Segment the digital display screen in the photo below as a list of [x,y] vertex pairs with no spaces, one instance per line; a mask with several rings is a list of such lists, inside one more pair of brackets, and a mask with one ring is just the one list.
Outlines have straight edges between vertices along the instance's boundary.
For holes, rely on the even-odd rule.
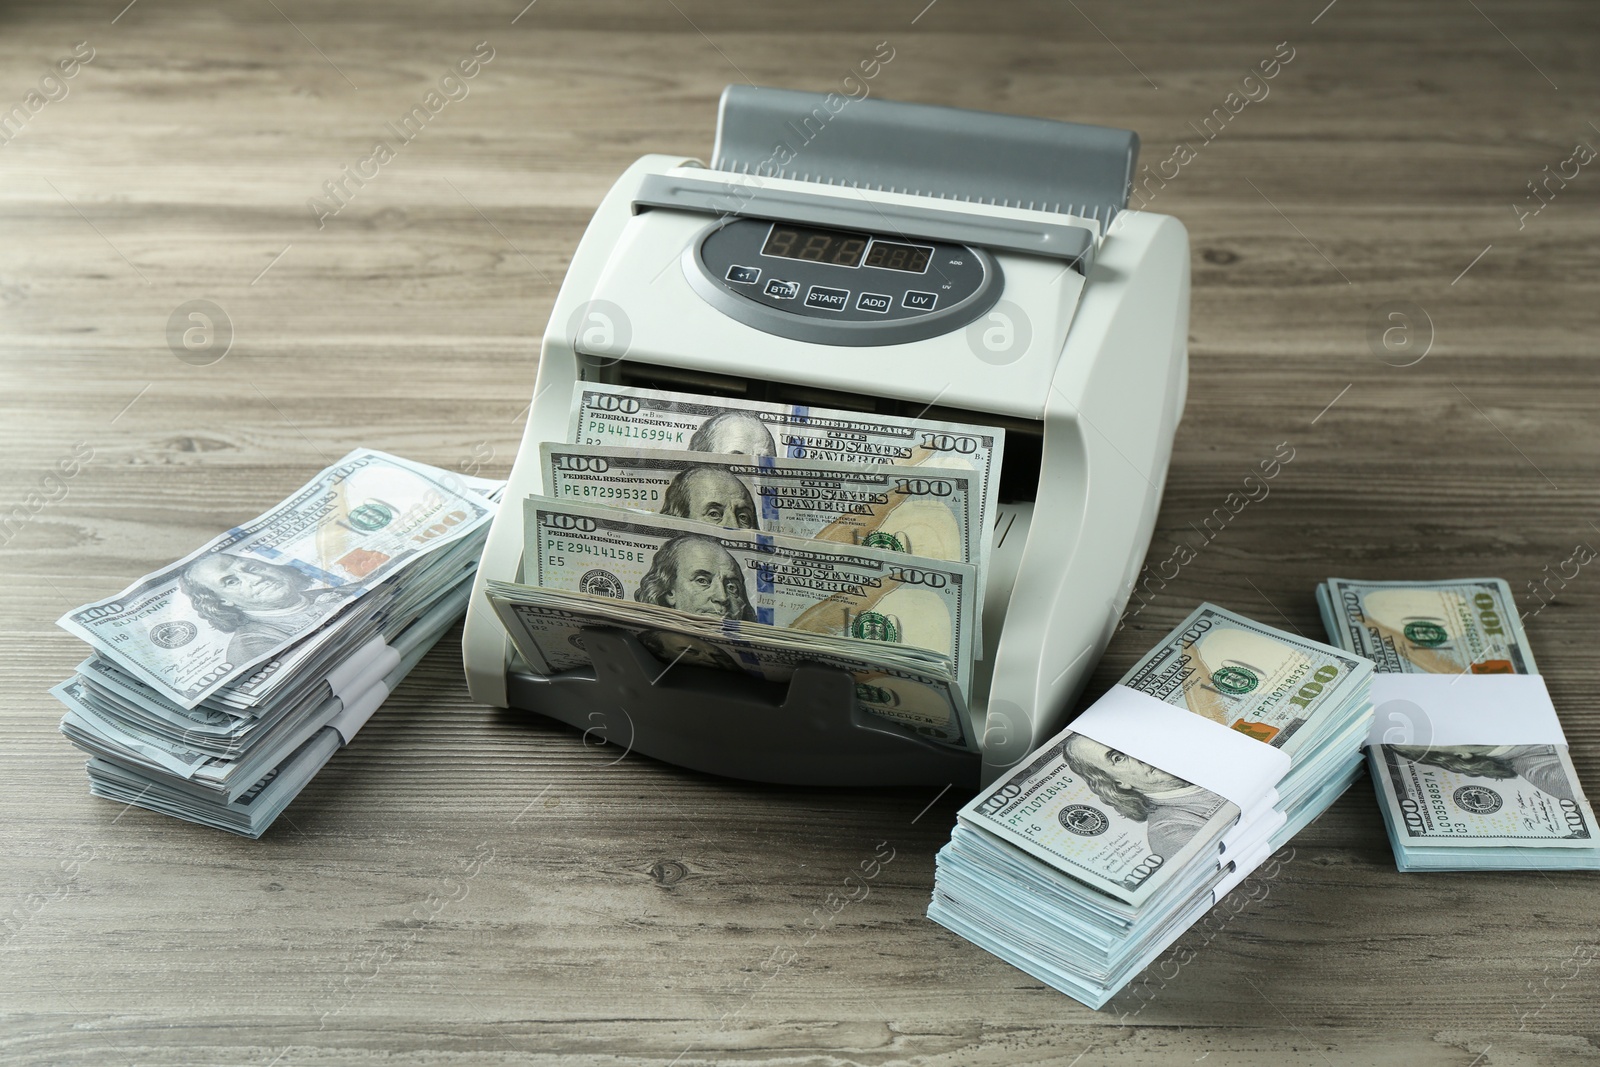
[[928,247],[886,242],[875,240],[865,261],[866,266],[921,274],[926,272],[933,249]]
[[863,234],[778,224],[773,224],[760,253],[768,256],[832,264],[853,268],[861,266],[862,257],[870,238]]

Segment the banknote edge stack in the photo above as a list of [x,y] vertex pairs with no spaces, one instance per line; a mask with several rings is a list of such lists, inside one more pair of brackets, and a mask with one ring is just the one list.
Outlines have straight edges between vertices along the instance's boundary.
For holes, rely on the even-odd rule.
[[[1325,739],[1303,753],[1299,763],[1244,731],[1204,719],[1131,687],[1145,659],[1089,709],[963,808],[951,841],[937,855],[934,893],[928,909],[929,918],[1037,979],[1097,1010],[1105,1005],[1274,852],[1328,808],[1359,777],[1372,714],[1369,660],[1302,638],[1295,642],[1349,661],[1348,687],[1324,728]],[[979,817],[984,810],[999,811],[1000,798],[1030,819],[1053,803],[1053,784],[1011,794],[1013,783],[1028,781],[1031,769],[1059,756],[1072,735],[1087,736],[1113,751],[1119,743],[1130,748],[1175,729],[1177,735],[1151,747],[1181,762],[1185,745],[1195,749],[1214,744],[1244,757],[1251,745],[1280,758],[1255,760],[1254,783],[1233,788],[1238,819],[1222,837],[1217,851],[1198,851],[1181,864],[1193,871],[1138,905],[1116,898],[1075,876],[1043,850],[1018,847],[1020,833],[1009,840]],[[1087,804],[1063,807],[1059,820],[1079,822],[1074,832],[1091,835],[1105,832],[1104,814]],[[1181,633],[1209,609],[1268,631],[1272,630],[1204,603],[1172,633]],[[1249,776],[1250,768],[1241,763],[1235,771],[1211,775],[1220,782]],[[1175,716],[1186,717],[1198,725],[1186,731]],[[1171,640],[1171,634],[1145,657],[1153,656]],[[1138,760],[1138,751],[1111,752]]]
[[[1377,712],[1365,750],[1376,799],[1398,870],[1404,873],[1468,871],[1600,870],[1600,828],[1570,758],[1565,732],[1538,668],[1508,584],[1498,577],[1408,581],[1329,578],[1316,587],[1317,601],[1330,642],[1362,656],[1355,630],[1370,627],[1359,590],[1429,590],[1479,586],[1478,626],[1494,626],[1506,642],[1504,659],[1489,659],[1489,651],[1457,672],[1429,673],[1406,649],[1411,643],[1409,626],[1380,640],[1372,692]],[[1574,835],[1544,843],[1518,844],[1440,836],[1432,843],[1426,833],[1410,834],[1395,779],[1408,771],[1437,778],[1455,771],[1454,788],[1437,788],[1427,799],[1438,808],[1460,812],[1463,804],[1490,816],[1503,807],[1504,782],[1519,761],[1535,759],[1550,774],[1538,782],[1534,808],[1553,802],[1562,806]],[[1428,649],[1446,641],[1451,619],[1419,619],[1409,623]],[[1407,809],[1420,830],[1440,821],[1414,800]],[[1499,759],[1468,756],[1471,749],[1498,749]],[[1356,596],[1357,606],[1345,608],[1345,591]],[[1489,639],[1479,633],[1478,640],[1489,650]],[[1464,774],[1469,765],[1483,774]]]
[[[51,692],[66,708],[60,731],[89,757],[86,768],[93,795],[251,838],[259,838],[340,748],[346,747],[379,706],[466,611],[478,559],[505,483],[449,472],[370,449],[355,449],[270,510],[108,598],[67,612],[60,625],[89,644],[94,653]],[[83,621],[98,607],[140,597],[151,603],[149,633],[167,635],[175,651],[207,622],[195,589],[178,581],[167,602],[186,595],[195,608],[175,622],[161,611],[160,579],[210,555],[303,569],[306,561],[281,548],[307,536],[321,542],[331,523],[343,528],[344,562],[373,578],[323,596],[333,607],[262,655],[234,664],[220,683],[187,693],[161,689],[147,664],[133,671],[95,642]],[[369,499],[352,509],[333,488],[360,485],[361,471],[367,469],[410,480],[428,503],[402,511],[393,499]],[[386,553],[365,545],[363,537],[387,531]],[[423,543],[422,549],[398,554],[392,544],[403,537]]]

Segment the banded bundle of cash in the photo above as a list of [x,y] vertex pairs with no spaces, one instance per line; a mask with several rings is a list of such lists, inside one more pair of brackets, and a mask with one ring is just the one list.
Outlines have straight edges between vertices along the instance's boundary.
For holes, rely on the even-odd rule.
[[1507,584],[1496,578],[1407,582],[1330,579],[1316,590],[1328,634],[1335,643],[1377,663],[1373,689],[1377,712],[1368,750],[1370,772],[1399,870],[1449,870],[1600,869],[1595,815],[1580,786],[1561,727],[1540,677]]
[[503,484],[459,475],[372,450],[358,448],[274,508],[109,598],[70,611],[57,623],[94,647],[75,675],[51,691],[67,708],[60,730],[91,756],[87,768],[93,794],[257,838],[465,610],[472,579]]
[[1358,777],[1371,718],[1371,663],[1341,650],[1273,629],[1204,603],[1079,718],[961,810],[951,842],[939,852],[930,918],[1090,1007],[1100,1007],[1280,846],[1328,807]]
[[783,681],[803,662],[835,667],[853,676],[860,706],[950,747],[977,750],[964,699],[981,645],[982,596],[1005,437],[1003,429],[580,382],[575,388],[569,441],[541,446],[543,494],[525,498],[523,584],[491,582],[490,598],[525,660],[546,674],[587,665],[580,631],[601,626],[630,632],[668,668],[679,662]]

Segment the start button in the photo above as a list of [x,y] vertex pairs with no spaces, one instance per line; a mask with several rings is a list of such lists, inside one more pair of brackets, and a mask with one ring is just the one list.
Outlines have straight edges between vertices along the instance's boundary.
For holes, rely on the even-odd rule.
[[804,303],[808,307],[834,311],[843,311],[847,307],[850,294],[848,290],[812,285],[808,290]]

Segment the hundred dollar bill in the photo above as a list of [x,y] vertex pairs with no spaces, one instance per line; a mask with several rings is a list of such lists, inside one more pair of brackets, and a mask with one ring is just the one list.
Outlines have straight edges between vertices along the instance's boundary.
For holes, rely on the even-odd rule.
[[1137,907],[1185,873],[1200,856],[1217,851],[1222,835],[1240,819],[1239,807],[1219,795],[1068,729],[961,810],[957,819],[1021,848],[1090,888]]
[[728,620],[765,624],[819,634],[923,647],[952,657],[962,693],[969,691],[975,610],[975,570],[970,564],[930,559],[861,546],[848,546],[738,530],[721,530],[674,517],[643,514],[531,496],[524,500],[524,581],[530,585],[632,601]]
[[128,761],[156,771],[187,778],[211,761],[211,755],[172,739],[109,718],[93,707],[91,692],[81,678],[73,677],[57,685],[50,692],[68,709],[59,727],[63,733],[93,751],[109,749]]
[[986,568],[986,524],[977,475],[969,470],[850,464],[730,454],[723,455],[544,442],[541,448],[547,493],[558,499],[664,514],[730,528],[751,529],[849,545],[867,545],[931,558],[975,563],[981,577]]
[[[1199,854],[1215,851],[1222,835],[1241,817],[1238,807],[1217,794],[1069,729],[967,806],[959,818],[1029,852],[1105,894],[1137,906],[1179,877]],[[1328,740],[1366,734],[1371,663],[1337,649],[1268,627],[1211,604],[1203,604],[1136,663],[1119,683],[1283,750],[1296,765],[1278,787],[1283,798],[1315,788],[1329,766],[1358,757],[1353,739],[1346,753],[1330,754]]]
[[1203,604],[1134,665],[1119,683],[1221,724],[1282,750],[1294,760],[1344,726],[1349,703],[1371,679],[1372,663],[1343,650],[1268,627],[1211,604]]
[[838,410],[666,392],[585,382],[576,383],[568,439],[579,444],[683,450],[841,463],[964,468],[976,471],[983,516],[995,516],[1004,448],[1004,430],[1000,428]]
[[920,735],[950,747],[973,750],[972,733],[951,676],[949,659],[916,649],[913,656],[890,656],[901,647],[865,650],[852,640],[703,618],[667,609],[608,601],[591,596],[490,581],[488,595],[523,658],[546,675],[593,665],[583,640],[584,629],[602,627],[628,632],[666,669],[678,665],[713,668],[772,681],[787,681],[801,665],[819,665],[852,675],[857,707],[906,726]]
[[321,473],[276,507],[107,599],[69,611],[57,624],[91,644],[99,654],[181,707],[190,708],[296,642],[325,628],[368,592],[417,559],[460,541],[491,520],[494,507],[458,476],[373,450],[357,449]]
[[1482,578],[1427,582],[1370,582],[1331,578],[1316,591],[1329,637],[1342,647],[1373,660],[1379,672],[1420,673],[1483,673],[1534,674],[1538,672],[1507,583],[1499,578]]
[[[1402,867],[1432,865],[1422,856],[1412,865],[1404,854],[1408,849],[1435,850],[1517,848],[1525,851],[1528,867],[1564,865],[1539,863],[1527,849],[1597,849],[1595,815],[1582,790],[1566,745],[1473,745],[1379,744],[1369,747],[1369,764]],[[1317,590],[1329,636],[1375,660],[1380,671],[1391,673],[1488,674],[1538,674],[1509,586],[1500,578],[1481,578],[1416,582],[1370,582],[1332,578]],[[1513,734],[1518,708],[1506,708],[1507,734]]]
[[1392,826],[1406,849],[1530,847],[1595,850],[1596,818],[1581,788],[1566,745],[1544,745],[1374,746],[1369,763]]

